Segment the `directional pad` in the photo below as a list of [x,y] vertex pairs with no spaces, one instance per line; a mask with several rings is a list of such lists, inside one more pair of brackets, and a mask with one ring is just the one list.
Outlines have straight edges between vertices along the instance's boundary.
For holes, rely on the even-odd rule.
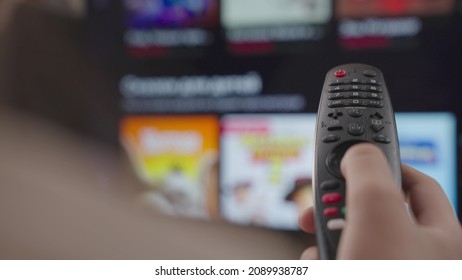
[[332,112],[328,114],[328,117],[331,118],[336,119],[344,114],[341,111],[337,110],[333,110]]

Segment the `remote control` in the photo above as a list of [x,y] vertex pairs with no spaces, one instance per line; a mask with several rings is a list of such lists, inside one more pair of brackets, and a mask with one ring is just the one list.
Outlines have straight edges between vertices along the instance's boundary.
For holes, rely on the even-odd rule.
[[344,64],[331,69],[327,74],[321,96],[317,118],[313,177],[315,197],[315,219],[318,248],[321,259],[335,259],[338,245],[342,230],[346,223],[345,218],[346,209],[345,200],[346,190],[345,181],[340,172],[340,162],[347,149],[353,145],[362,142],[369,142],[375,144],[382,149],[386,156],[398,186],[401,186],[399,147],[394,114],[388,92],[382,72],[377,68],[362,64]]

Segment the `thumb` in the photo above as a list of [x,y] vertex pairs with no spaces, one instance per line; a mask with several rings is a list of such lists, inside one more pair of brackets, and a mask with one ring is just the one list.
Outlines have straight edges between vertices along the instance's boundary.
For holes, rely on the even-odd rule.
[[381,231],[399,223],[408,223],[409,221],[407,212],[404,206],[404,197],[400,189],[396,185],[391,171],[384,153],[375,145],[366,143],[362,143],[350,147],[345,154],[341,162],[341,170],[346,182],[346,194],[347,216],[348,226],[360,227],[364,231]]

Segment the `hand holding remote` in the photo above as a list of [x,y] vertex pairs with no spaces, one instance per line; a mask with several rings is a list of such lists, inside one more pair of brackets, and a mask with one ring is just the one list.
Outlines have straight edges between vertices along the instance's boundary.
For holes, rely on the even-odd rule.
[[[348,204],[347,223],[343,231],[336,258],[343,259],[462,259],[462,229],[449,202],[440,186],[430,177],[406,165],[402,165],[403,192],[396,188],[393,177],[382,151],[370,144],[359,144],[349,148],[341,162],[341,171],[345,179],[348,190],[346,199]],[[313,208],[309,208],[300,218],[300,224],[303,230],[310,233],[315,233]],[[310,247],[304,253],[301,259],[318,259],[318,251],[316,247]],[[404,206],[407,200],[409,204],[411,212]]]

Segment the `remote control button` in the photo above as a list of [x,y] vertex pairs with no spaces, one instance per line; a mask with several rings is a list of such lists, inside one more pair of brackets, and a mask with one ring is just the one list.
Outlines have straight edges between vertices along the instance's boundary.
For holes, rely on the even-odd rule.
[[338,70],[336,70],[334,74],[337,78],[341,78],[345,77],[347,73],[346,70],[340,69]]
[[338,135],[328,135],[324,137],[323,136],[322,141],[325,143],[330,143],[339,141],[342,138]]
[[336,203],[341,202],[342,198],[341,194],[336,192],[334,193],[332,193],[324,194],[321,199],[322,203],[327,204],[332,204]]
[[348,128],[349,135],[350,134],[354,136],[359,136],[363,134],[364,132],[364,128],[361,124],[355,123],[351,123]]
[[383,120],[377,119],[371,119],[371,124],[374,125],[379,126],[383,124],[382,121]]
[[334,118],[330,121],[330,125],[339,125],[340,121],[338,118]]
[[338,86],[332,87],[327,91],[331,93],[342,92],[349,91],[351,90],[351,86],[347,85],[342,85]]
[[343,127],[339,125],[334,125],[336,126],[330,126],[327,128],[329,132],[330,131],[335,131],[342,130],[343,128]]
[[333,80],[329,82],[329,86],[343,85],[348,83],[348,80],[342,79],[337,79]]
[[328,97],[329,100],[334,100],[348,98],[347,94],[346,93],[338,92],[336,93],[331,93]]
[[330,113],[328,115],[329,118],[337,119],[337,118],[342,116],[343,114],[342,112],[336,109],[335,109]]
[[361,104],[360,100],[356,99],[352,99],[354,100],[350,100],[346,103],[349,105],[357,106]]
[[379,93],[383,92],[383,88],[378,86],[363,86],[362,90],[363,89],[365,91]]
[[335,216],[339,214],[339,209],[336,207],[329,207],[325,209],[324,208],[323,214],[324,212],[324,216],[331,217],[331,216]]
[[377,76],[377,72],[373,70],[369,69],[368,70],[364,70],[362,73],[363,75],[367,77],[372,77],[370,78]]
[[378,86],[382,85],[378,80],[374,79],[364,79],[363,81],[362,79],[362,84],[370,85],[374,85]]
[[370,126],[373,131],[377,133],[381,131],[384,127],[383,125],[377,125],[371,124],[371,126]]
[[345,151],[335,151],[335,149],[327,155],[326,160],[326,166],[329,172],[335,176],[339,178],[343,178],[340,169],[340,163]]
[[370,115],[371,119],[371,128],[375,133],[379,132],[385,127],[381,119],[384,118],[380,114],[376,112],[375,114]]
[[378,112],[376,112],[374,113],[369,116],[371,119],[375,119],[378,120],[383,118],[383,116]]
[[346,223],[345,219],[340,219],[341,218],[337,219],[332,219],[327,222],[327,228],[330,230],[341,230],[345,227]]
[[346,208],[344,205],[341,209],[341,212],[344,216],[346,213]]
[[339,188],[340,184],[338,181],[334,180],[330,180],[328,181],[323,181],[325,182],[321,183],[320,188],[323,190],[333,190]]
[[382,134],[377,134],[372,137],[374,141],[381,143],[387,144],[391,142],[391,139]]
[[328,107],[332,108],[341,107],[347,106],[347,101],[343,100],[336,100],[328,103]]
[[359,92],[349,92],[351,93],[346,93],[346,96],[349,98],[364,98],[366,97],[365,93]]
[[376,93],[365,93],[365,98],[378,100],[382,100],[383,98],[384,97],[380,94]]
[[357,118],[362,116],[363,115],[363,111],[359,109],[350,109],[349,111],[348,109],[348,114],[352,117]]
[[367,100],[363,105],[367,107],[382,108],[384,106],[382,102],[381,101],[371,100]]
[[353,84],[357,84],[361,83],[360,79],[356,78],[352,78],[354,79],[351,79],[350,83]]
[[350,88],[351,90],[356,91],[362,90],[362,86],[356,85],[352,85]]
[[331,87],[328,91],[328,92],[333,93],[342,91],[342,87],[340,86],[334,86],[336,87]]
[[325,162],[326,167],[329,173],[338,178],[343,179],[340,169],[340,164],[344,154],[348,148],[355,144],[359,143],[364,141],[353,140],[351,140],[339,144],[336,146],[327,154]]

